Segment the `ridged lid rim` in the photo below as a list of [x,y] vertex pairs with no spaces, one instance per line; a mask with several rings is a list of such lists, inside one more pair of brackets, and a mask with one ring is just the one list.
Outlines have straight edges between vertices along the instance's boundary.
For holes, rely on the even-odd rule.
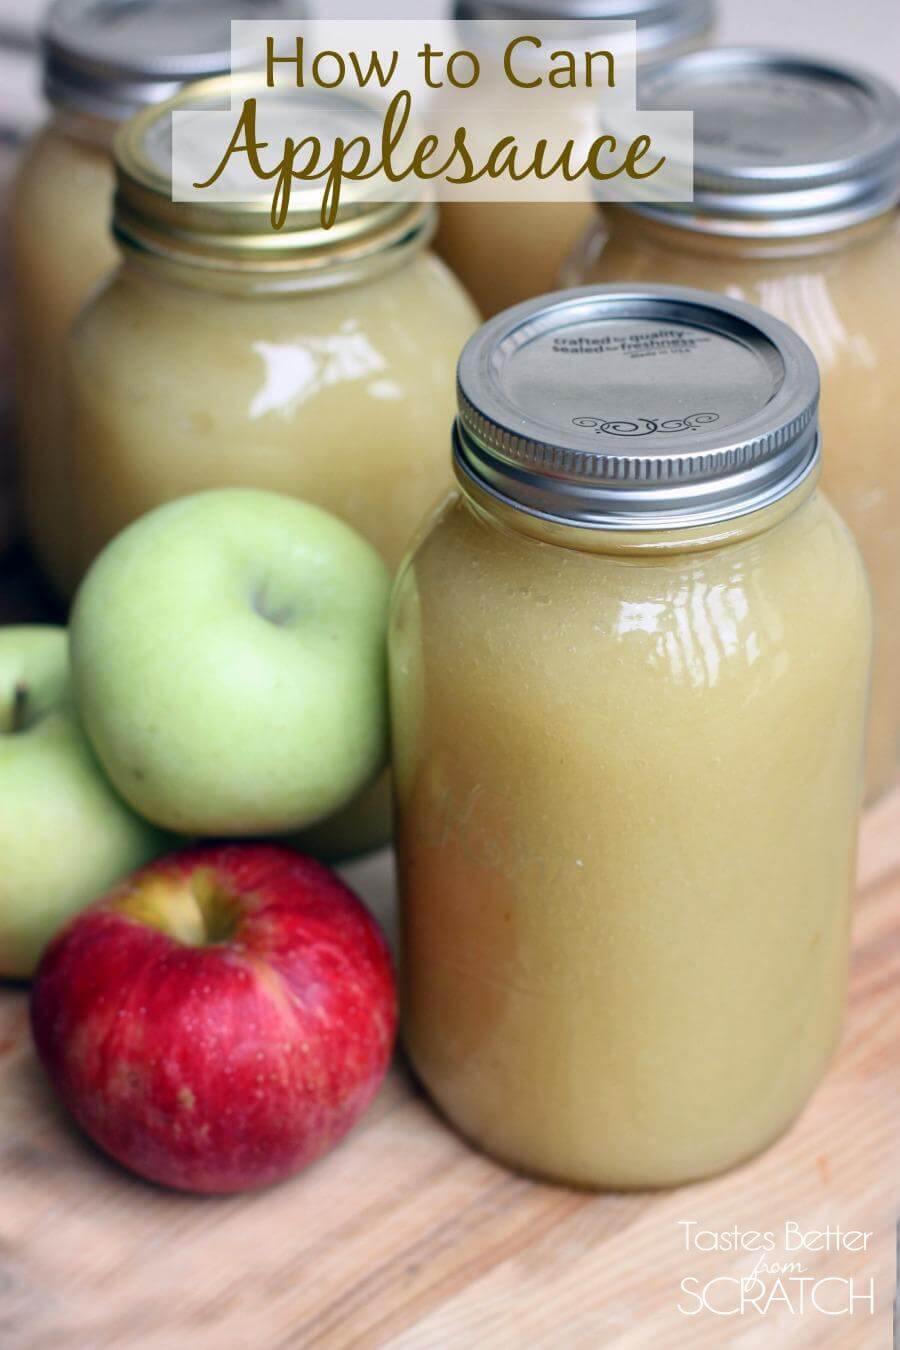
[[[495,317],[468,341],[458,364],[458,415],[454,436],[454,455],[461,470],[490,494],[519,509],[562,524],[609,529],[669,529],[727,520],[765,508],[795,489],[817,466],[819,455],[817,411],[819,387],[818,368],[809,347],[789,327],[754,306],[683,286],[609,285],[578,288],[529,301]],[[670,453],[631,453],[614,434],[600,435],[591,427],[591,444],[576,431],[552,437],[509,398],[499,381],[496,354],[504,341],[515,343],[517,333],[542,337],[583,316],[593,320],[656,317],[663,322],[691,320],[698,330],[742,340],[742,333],[755,333],[776,352],[784,371],[775,393],[757,413],[721,430],[702,412],[682,418],[682,427],[657,429],[690,436],[690,444]]]
[[777,78],[798,75],[866,102],[870,123],[854,148],[834,156],[800,156],[777,163],[749,159],[740,165],[716,161],[714,148],[704,151],[702,142],[694,135],[694,201],[687,203],[627,203],[642,214],[697,230],[715,232],[717,220],[726,232],[789,236],[820,233],[848,227],[884,213],[900,199],[900,94],[876,74],[843,62],[775,48],[727,47],[688,53],[659,64],[641,78],[639,90],[640,107],[675,110],[681,90],[718,74],[724,78],[756,73]]

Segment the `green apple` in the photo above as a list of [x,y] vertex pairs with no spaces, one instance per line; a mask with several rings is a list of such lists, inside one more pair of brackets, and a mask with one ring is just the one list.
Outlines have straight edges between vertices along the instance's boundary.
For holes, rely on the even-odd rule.
[[162,853],[171,841],[134,815],[108,785],[78,723],[71,697],[65,630],[38,626],[0,628],[0,976],[29,978],[49,938],[64,920],[109,889],[129,872]]
[[113,783],[134,808],[159,825],[187,834],[246,836],[288,833],[334,814],[377,775],[387,755],[386,635],[390,577],[378,554],[350,527],[318,507],[273,492],[221,488],[159,507],[124,530],[96,559],[76,597],[69,638],[76,701],[93,746]]

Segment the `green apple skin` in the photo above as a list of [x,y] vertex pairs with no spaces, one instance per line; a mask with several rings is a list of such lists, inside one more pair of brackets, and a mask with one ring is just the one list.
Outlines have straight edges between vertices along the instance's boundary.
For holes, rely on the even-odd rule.
[[78,722],[71,697],[66,634],[62,628],[27,626],[0,629],[0,932],[0,977],[30,978],[49,939],[63,922],[136,868],[162,854],[172,841],[133,814],[108,784]]
[[349,526],[316,506],[274,493],[233,488],[205,492],[161,506],[129,526],[99,555],[77,593],[70,630],[70,652],[77,705],[90,739],[110,779],[128,803],[152,822],[182,834],[236,837],[287,834],[336,813],[375,777],[387,758],[386,631],[390,577],[378,554]]
[[336,814],[286,838],[283,842],[301,852],[331,864],[349,861],[388,845],[392,837],[392,803],[391,774],[387,770],[381,774],[345,807]]

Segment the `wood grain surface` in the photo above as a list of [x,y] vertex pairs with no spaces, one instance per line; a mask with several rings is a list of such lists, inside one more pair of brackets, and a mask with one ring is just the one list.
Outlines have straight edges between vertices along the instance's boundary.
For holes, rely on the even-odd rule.
[[[531,1183],[472,1151],[436,1116],[398,1063],[369,1116],[333,1155],[281,1188],[236,1199],[205,1200],[164,1192],[131,1178],[92,1149],[59,1111],[31,1053],[24,989],[0,986],[0,1348],[22,1350],[50,1347],[193,1347],[197,1350],[254,1347],[563,1347],[747,1347],[883,1350],[891,1344],[895,1225],[900,1195],[898,1035],[900,1028],[900,802],[899,793],[868,815],[863,829],[855,928],[852,996],[843,1044],[821,1088],[795,1128],[763,1157],[715,1181],[668,1193],[599,1196]],[[791,1220],[805,1231],[835,1224],[872,1233],[864,1252],[799,1253],[809,1278],[831,1278],[827,1307],[851,1278],[862,1293],[874,1279],[876,1313],[857,1302],[852,1318],[772,1305],[767,1313],[686,1315],[681,1280],[748,1275],[756,1259],[744,1253],[685,1251],[685,1220],[712,1230],[781,1230]],[[350,881],[393,930],[393,875],[387,852],[344,870]]]

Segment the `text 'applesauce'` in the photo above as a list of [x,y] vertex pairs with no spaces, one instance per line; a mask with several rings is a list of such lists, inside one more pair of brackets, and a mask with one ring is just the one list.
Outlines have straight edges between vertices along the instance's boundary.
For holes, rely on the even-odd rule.
[[[446,202],[442,206],[435,247],[469,291],[486,318],[508,306],[544,292],[558,284],[559,269],[594,216],[587,192],[584,200],[499,202],[485,201]],[[455,11],[462,46],[478,52],[485,44],[485,20],[491,21],[493,51],[483,54],[485,71],[464,105],[468,126],[492,125],[504,103],[505,79],[490,79],[490,70],[503,67],[497,53],[510,38],[552,26],[559,29],[558,42],[564,49],[574,20],[577,27],[592,19],[601,27],[611,21],[634,21],[636,60],[642,70],[709,40],[714,18],[713,0],[551,0],[457,0]],[[530,46],[518,43],[515,62],[522,80],[536,77],[528,68]],[[619,87],[634,77],[634,70],[615,69],[613,78]],[[547,39],[543,56],[555,46]]]
[[517,1168],[570,1183],[617,1188],[673,1185],[725,1169],[764,1147],[788,1126],[818,1081],[838,1036],[844,999],[871,632],[866,577],[849,532],[816,487],[819,471],[817,365],[800,337],[755,307],[691,289],[637,286],[566,291],[510,309],[482,328],[461,355],[454,459],[460,490],[438,509],[398,576],[391,625],[391,681],[407,1047],[417,1072],[439,1106],[470,1140]]
[[897,781],[900,764],[900,460],[896,394],[900,379],[900,216],[900,96],[877,77],[843,65],[767,50],[723,49],[686,56],[648,74],[641,83],[641,107],[693,109],[695,196],[690,204],[603,208],[563,272],[563,284],[657,282],[703,286],[759,305],[792,325],[813,349],[822,373],[821,423],[824,446],[824,487],[856,536],[871,579],[875,617],[875,651],[868,745],[867,798],[872,801]]
[[60,395],[63,345],[69,329],[82,304],[116,265],[117,256],[110,230],[113,190],[112,140],[116,127],[140,108],[172,96],[186,81],[225,73],[248,62],[250,52],[230,51],[230,18],[291,18],[299,11],[295,0],[232,0],[225,14],[219,0],[148,0],[139,4],[110,5],[107,0],[57,0],[48,13],[42,33],[44,91],[52,110],[50,119],[25,152],[11,195],[10,222],[17,409],[23,503],[29,539],[45,571],[58,586],[68,585],[72,565],[65,448],[66,426]]

